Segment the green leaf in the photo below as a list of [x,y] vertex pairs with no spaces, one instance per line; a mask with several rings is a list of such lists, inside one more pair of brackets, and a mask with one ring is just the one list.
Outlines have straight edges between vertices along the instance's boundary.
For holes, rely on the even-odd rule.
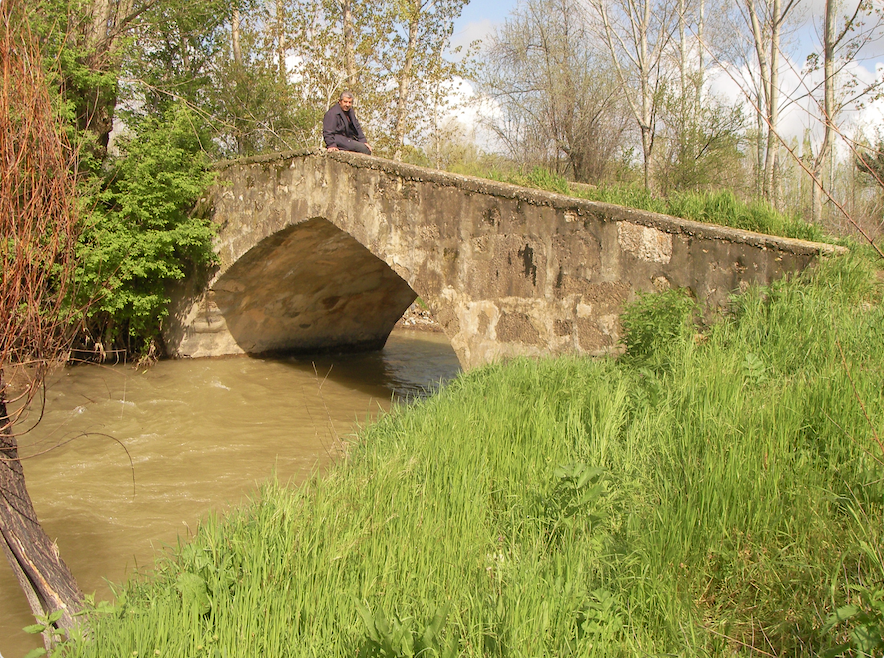
[[585,468],[585,470],[578,480],[577,487],[580,488],[584,487],[589,481],[597,478],[603,473],[603,469],[596,467],[590,468]]
[[210,610],[211,605],[205,580],[198,575],[190,573],[181,573],[176,582],[176,587],[181,594],[183,603],[187,607],[193,606],[201,614],[205,614]]
[[374,617],[368,607],[360,601],[355,601],[355,606],[358,613],[361,617],[366,627],[367,633],[370,639],[375,642],[380,642],[380,636],[375,625]]
[[875,655],[875,650],[880,648],[884,643],[880,629],[876,626],[872,625],[863,625],[853,630],[850,634],[850,636],[855,646],[862,652],[869,655]]
[[27,653],[24,658],[37,658],[46,655],[47,651],[43,648],[36,648]]
[[830,631],[834,626],[855,616],[861,609],[854,605],[845,605],[835,610],[827,619],[823,627],[823,632],[826,633]]

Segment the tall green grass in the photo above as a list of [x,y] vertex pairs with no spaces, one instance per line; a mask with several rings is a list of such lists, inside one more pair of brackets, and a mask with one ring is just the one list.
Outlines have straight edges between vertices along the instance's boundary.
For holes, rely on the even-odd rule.
[[642,187],[617,185],[594,187],[572,187],[565,178],[541,167],[536,167],[526,174],[493,170],[483,173],[486,178],[573,196],[584,199],[669,215],[693,221],[724,226],[772,235],[821,242],[832,242],[833,238],[825,233],[819,226],[808,223],[799,218],[781,213],[764,201],[743,202],[730,191],[706,192],[678,192],[666,197],[658,197]]
[[[114,612],[92,617],[92,640],[67,647],[69,656],[409,656],[638,656],[814,655],[847,640],[856,620],[826,628],[832,611],[880,585],[884,458],[873,437],[883,429],[884,319],[870,263],[851,257],[824,262],[810,274],[747,293],[734,302],[734,312],[705,329],[695,325],[692,303],[678,296],[641,299],[624,318],[632,337],[626,357],[617,362],[572,358],[535,361],[520,359],[467,373],[431,399],[395,411],[361,432],[348,459],[298,489],[268,483],[251,506],[225,519],[207,519],[192,542],[158,563],[156,575],[122,585]],[[655,326],[669,338],[657,341]]]

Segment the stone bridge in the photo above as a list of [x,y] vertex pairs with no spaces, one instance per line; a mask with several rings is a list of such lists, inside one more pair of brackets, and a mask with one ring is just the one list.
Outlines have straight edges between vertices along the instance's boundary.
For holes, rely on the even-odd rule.
[[676,219],[671,217],[407,165],[359,154],[299,152],[219,164],[219,179],[208,200],[218,231],[219,266],[208,281],[193,280],[174,294],[172,311],[164,335],[169,353],[188,357],[381,349],[397,320],[418,295],[443,328],[464,369],[515,355],[586,354],[616,353],[622,337],[618,320],[622,307],[640,292],[683,286],[711,308],[722,306],[731,293],[805,267],[818,255],[835,251],[831,246],[774,237]]

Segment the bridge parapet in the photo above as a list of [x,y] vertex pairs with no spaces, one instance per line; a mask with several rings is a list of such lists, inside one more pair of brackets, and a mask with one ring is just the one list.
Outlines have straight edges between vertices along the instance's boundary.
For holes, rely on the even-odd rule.
[[732,293],[806,267],[818,255],[836,253],[836,247],[696,223],[671,217],[392,162],[358,154],[301,152],[223,163],[210,199],[219,232],[217,242],[220,266],[206,286],[179,292],[166,333],[167,347],[177,356],[214,356],[233,353],[296,352],[376,348],[382,346],[397,319],[417,295],[430,307],[466,369],[509,356],[571,353],[597,355],[618,351],[621,340],[619,312],[639,292],[685,287],[710,308],[722,307]]

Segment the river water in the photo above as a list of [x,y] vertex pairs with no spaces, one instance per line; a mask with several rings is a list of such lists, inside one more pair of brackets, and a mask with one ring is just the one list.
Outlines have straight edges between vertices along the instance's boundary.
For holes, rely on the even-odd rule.
[[[161,362],[142,372],[127,366],[80,366],[64,369],[50,377],[45,415],[35,430],[19,438],[27,480],[38,516],[85,592],[96,592],[96,600],[112,598],[107,582],[120,582],[135,569],[150,568],[156,552],[195,532],[199,520],[211,511],[221,511],[256,493],[258,484],[275,474],[280,480],[297,482],[339,458],[338,444],[394,402],[425,395],[460,372],[456,356],[442,334],[397,330],[381,352],[307,359],[267,359],[239,358]],[[25,635],[20,629],[35,621],[5,559],[0,558],[0,653],[5,658],[18,658],[41,644],[38,637]]]

